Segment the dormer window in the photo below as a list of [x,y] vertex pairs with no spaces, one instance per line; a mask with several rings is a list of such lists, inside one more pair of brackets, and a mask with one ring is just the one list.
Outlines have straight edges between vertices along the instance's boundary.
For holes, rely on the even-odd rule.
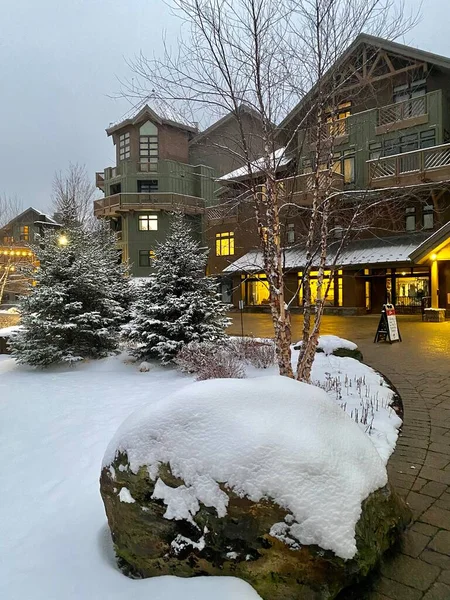
[[128,131],[127,133],[121,134],[119,138],[119,159],[120,161],[125,160],[130,158],[130,134]]

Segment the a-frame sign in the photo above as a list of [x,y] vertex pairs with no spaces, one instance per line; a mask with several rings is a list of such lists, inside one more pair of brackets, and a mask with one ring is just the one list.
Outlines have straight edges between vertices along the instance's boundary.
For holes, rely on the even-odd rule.
[[402,340],[399,330],[394,305],[390,304],[384,304],[381,313],[381,315],[374,341],[374,343],[382,341],[387,341],[390,343],[397,342],[401,342]]

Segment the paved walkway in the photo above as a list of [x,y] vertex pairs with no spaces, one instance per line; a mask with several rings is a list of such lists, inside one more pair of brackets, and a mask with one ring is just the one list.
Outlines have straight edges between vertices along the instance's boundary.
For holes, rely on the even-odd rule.
[[[414,514],[414,521],[406,534],[401,552],[381,566],[381,576],[374,583],[373,590],[363,597],[369,600],[450,600],[450,321],[441,324],[423,323],[416,317],[400,317],[399,321],[403,342],[399,344],[373,344],[379,317],[369,317],[325,317],[321,333],[331,333],[353,340],[360,347],[366,362],[387,376],[398,389],[404,404],[404,425],[395,451],[388,465],[390,480],[398,493],[405,497]],[[271,320],[268,315],[246,314],[244,318],[244,334],[270,335]],[[293,331],[295,340],[300,337],[301,316],[293,315]],[[235,315],[231,333],[240,333],[239,315]]]

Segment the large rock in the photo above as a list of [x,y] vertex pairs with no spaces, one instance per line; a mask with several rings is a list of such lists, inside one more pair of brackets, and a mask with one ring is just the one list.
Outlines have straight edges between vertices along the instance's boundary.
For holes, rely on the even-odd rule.
[[165,575],[189,576],[208,575],[228,575],[242,578],[251,584],[264,600],[322,600],[335,598],[342,589],[366,576],[378,563],[382,554],[395,543],[408,521],[409,515],[404,504],[392,491],[388,485],[371,494],[363,503],[361,516],[356,527],[357,554],[350,560],[343,560],[330,551],[325,551],[317,546],[290,546],[279,539],[281,532],[275,538],[270,532],[274,523],[285,524],[288,535],[288,525],[293,519],[289,512],[269,500],[255,502],[237,495],[221,484],[229,499],[226,516],[219,518],[215,509],[201,505],[192,522],[164,518],[167,507],[163,501],[155,498],[155,481],[161,482],[173,489],[183,485],[183,481],[173,476],[167,463],[160,466],[157,480],[150,478],[147,467],[143,466],[134,474],[130,468],[127,453],[119,453],[111,465],[103,468],[101,475],[101,491],[119,564],[125,574],[137,578]]
[[269,376],[250,379],[228,379],[204,381],[189,385],[131,415],[121,426],[106,450],[101,478],[101,490],[117,555],[122,569],[131,576],[142,577],[169,574],[189,577],[202,574],[238,576],[252,584],[264,600],[325,599],[334,597],[344,587],[367,574],[398,536],[407,519],[404,507],[387,485],[386,463],[365,431],[323,389],[284,377]]

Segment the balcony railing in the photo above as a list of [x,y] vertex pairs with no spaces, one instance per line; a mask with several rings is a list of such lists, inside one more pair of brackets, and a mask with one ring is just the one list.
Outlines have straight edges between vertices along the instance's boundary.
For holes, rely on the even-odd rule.
[[238,204],[231,204],[227,202],[221,205],[206,208],[206,217],[209,222],[214,221],[236,221],[238,216]]
[[97,216],[106,216],[125,211],[136,210],[148,210],[155,209],[171,211],[181,210],[190,214],[200,214],[204,212],[204,200],[201,198],[167,192],[158,192],[153,194],[137,193],[121,193],[110,196],[94,201],[94,214]]
[[368,161],[369,175],[370,183],[372,187],[386,187],[400,183],[413,185],[418,183],[430,181],[443,181],[450,180],[450,144],[443,144],[445,145],[436,146],[372,160]]
[[[315,184],[315,173],[309,173],[288,178],[280,181],[283,187],[283,192],[286,200],[299,203],[308,202],[311,194],[314,190]],[[319,180],[318,184],[319,193],[342,191],[344,188],[344,176],[338,173],[332,173],[331,178],[327,169],[318,173]]]
[[[321,142],[325,142],[333,139],[335,143],[341,142],[347,136],[349,131],[348,124],[348,117],[343,119],[337,119],[332,122],[323,123],[320,127],[319,133]],[[316,126],[306,130],[306,140],[308,144],[316,144],[318,134]]]
[[377,123],[378,126],[383,126],[413,118],[426,115],[428,111],[428,105],[427,96],[425,95],[401,102],[378,108]]

